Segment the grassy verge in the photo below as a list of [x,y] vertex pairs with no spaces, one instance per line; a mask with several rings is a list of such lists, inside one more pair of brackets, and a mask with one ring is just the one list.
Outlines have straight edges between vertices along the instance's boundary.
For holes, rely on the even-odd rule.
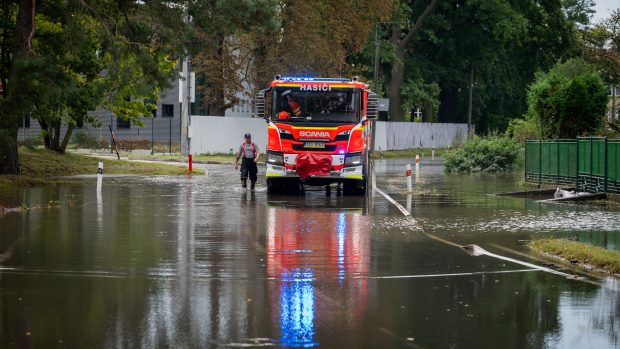
[[537,251],[553,255],[569,261],[575,261],[581,265],[590,265],[596,268],[602,269],[610,273],[615,274],[620,273],[620,251],[614,251],[584,243],[569,240],[559,239],[543,239],[532,241],[528,246]]
[[[88,174],[96,174],[99,160],[104,162],[104,174],[165,175],[180,175],[189,174],[187,169],[178,166],[154,163],[147,163],[118,160],[103,160],[93,157],[69,153],[63,155],[42,149],[32,150],[25,148],[19,148],[21,175],[17,176],[0,175],[0,189],[5,189],[11,187],[24,187],[45,185],[54,183],[58,184],[58,180],[52,180],[48,177]],[[205,174],[200,170],[194,170],[194,174]]]
[[[234,164],[235,160],[235,154],[203,154],[199,155],[193,155],[193,161],[200,161],[208,163]],[[166,154],[145,155],[139,154],[128,154],[128,159],[138,159],[155,160],[159,159],[164,160],[171,160],[186,161],[187,157],[182,155],[174,154],[170,155]],[[264,161],[264,153],[261,157]]]
[[[382,151],[373,151],[371,158],[376,159],[407,158],[415,158],[416,155],[420,155],[422,157],[426,157],[430,158],[432,153],[432,149],[426,148],[421,149],[417,148],[415,149],[398,150]],[[442,157],[448,149],[435,149],[435,157]]]

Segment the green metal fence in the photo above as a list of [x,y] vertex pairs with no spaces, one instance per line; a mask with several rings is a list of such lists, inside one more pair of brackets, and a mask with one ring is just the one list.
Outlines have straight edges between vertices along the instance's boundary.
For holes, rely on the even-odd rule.
[[620,139],[610,140],[606,138],[589,137],[585,138],[581,137],[573,140],[532,140],[526,141],[525,154],[525,175],[526,181],[575,187],[578,191],[620,193]]

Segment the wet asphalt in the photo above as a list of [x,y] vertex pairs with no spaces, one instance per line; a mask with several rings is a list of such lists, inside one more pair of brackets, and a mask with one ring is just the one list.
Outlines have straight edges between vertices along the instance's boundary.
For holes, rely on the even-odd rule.
[[620,250],[620,210],[616,207],[541,204],[529,199],[491,196],[487,194],[521,189],[521,174],[465,176],[444,175],[440,161],[423,161],[411,195],[406,194],[403,160],[377,161],[377,186],[411,215],[406,215],[382,195],[338,196],[334,189],[329,197],[319,188],[309,188],[304,195],[267,195],[262,173],[256,191],[239,188],[238,172],[228,165],[201,165],[208,171],[206,176],[160,177],[106,177],[99,197],[93,178],[85,178],[81,184],[36,188],[1,194],[3,202],[25,202],[30,210],[0,216],[0,348],[189,348],[268,347],[395,348],[617,348],[620,344],[620,284],[617,279],[578,274],[583,280],[567,278],[489,256],[472,257],[457,246],[475,244],[497,254],[541,265],[524,245],[530,239],[545,236],[573,237]]

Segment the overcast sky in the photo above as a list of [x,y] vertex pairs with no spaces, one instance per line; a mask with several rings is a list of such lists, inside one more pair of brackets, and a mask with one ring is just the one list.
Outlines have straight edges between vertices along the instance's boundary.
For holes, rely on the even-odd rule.
[[620,8],[620,0],[595,0],[596,4],[594,8],[596,12],[593,16],[592,23],[597,23],[599,20],[608,18],[612,10]]

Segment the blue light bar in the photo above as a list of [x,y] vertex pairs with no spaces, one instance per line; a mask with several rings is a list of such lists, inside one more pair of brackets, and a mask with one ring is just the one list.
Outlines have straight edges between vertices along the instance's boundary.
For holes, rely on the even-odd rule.
[[281,77],[281,80],[288,81],[308,81],[329,82],[349,82],[352,80],[348,78],[324,78],[304,77]]

